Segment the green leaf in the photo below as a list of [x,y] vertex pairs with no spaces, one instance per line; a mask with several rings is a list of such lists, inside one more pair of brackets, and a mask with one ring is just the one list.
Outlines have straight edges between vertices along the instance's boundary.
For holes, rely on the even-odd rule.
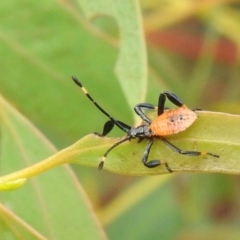
[[16,189],[20,187],[24,184],[27,179],[25,178],[18,178],[18,179],[11,181],[12,180],[0,183],[0,191],[10,191]]
[[0,228],[1,238],[4,239],[20,239],[20,235],[23,239],[34,240],[46,240],[46,238],[34,229],[15,214],[8,209],[4,205],[0,204]]
[[110,0],[106,1],[90,0],[79,0],[80,3],[84,12],[88,18],[92,18],[103,15],[111,16],[118,24],[121,41],[120,43],[119,54],[116,66],[116,72],[130,107],[134,106],[138,102],[145,100],[146,95],[147,73],[147,64],[145,44],[144,40],[140,7],[138,1],[120,0],[114,1]]
[[[1,2],[0,27],[0,51],[4,59],[2,63],[2,74],[0,80],[1,94],[32,122],[53,142],[59,147],[65,147],[91,131],[94,127],[98,129],[106,118],[96,111],[81,94],[71,79],[72,74],[78,76],[89,89],[97,100],[105,104],[104,107],[112,114],[126,115],[131,117],[125,97],[113,73],[113,69],[117,59],[118,49],[98,38],[84,28],[83,24],[79,23],[79,18],[83,18],[81,11],[75,4],[68,2],[45,1],[39,2],[25,0],[21,2],[14,0],[10,2]],[[89,122],[89,125],[79,124],[80,120]],[[118,102],[124,106],[120,109],[116,107]],[[99,122],[94,121],[97,113]],[[14,12],[14,18],[7,17]],[[108,94],[102,95],[103,90]]]
[[[16,177],[8,180],[1,176],[0,185],[0,190],[12,190],[22,186],[21,188],[12,192],[1,192],[0,197],[1,203],[9,208],[13,213],[6,216],[4,206],[0,212],[0,221],[4,223],[4,227],[0,228],[0,235],[7,231],[10,236],[15,239],[15,235],[22,236],[22,239],[44,239],[42,238],[29,238],[30,234],[44,236],[48,239],[68,239],[70,235],[72,239],[104,239],[103,233],[95,219],[84,192],[73,171],[67,165],[58,167],[33,179],[26,180],[27,178],[40,173],[45,170],[48,165],[43,164],[39,166],[39,161],[53,154],[56,150],[54,146],[29,122],[6,102],[3,98],[0,98],[1,141],[0,149],[1,170],[1,175],[17,171],[11,174]],[[22,223],[20,228],[14,225],[6,223],[16,222],[15,214]],[[35,163],[38,167],[36,172],[31,170]],[[25,177],[18,176],[23,172]]]
[[[201,111],[198,118],[195,123],[182,133],[167,137],[169,141],[178,147],[184,150],[205,151],[219,155],[219,158],[207,155],[195,157],[182,155],[175,152],[159,140],[155,140],[154,146],[152,148],[149,159],[159,159],[167,162],[174,172],[213,172],[239,174],[240,170],[239,160],[240,158],[240,138],[239,140],[240,131],[239,127],[240,123],[240,116],[223,113],[218,113]],[[151,169],[146,168],[141,162],[142,157],[147,141],[145,140],[139,143],[135,139],[130,142],[124,143],[119,146],[110,152],[105,163],[104,169],[120,174],[135,175],[139,176],[169,173],[164,166]],[[90,166],[97,166],[99,163],[99,157],[103,155],[108,148],[118,141],[118,139],[105,138],[101,138],[93,135],[89,135],[81,140],[73,146],[75,153],[70,161],[76,162],[83,165]]]

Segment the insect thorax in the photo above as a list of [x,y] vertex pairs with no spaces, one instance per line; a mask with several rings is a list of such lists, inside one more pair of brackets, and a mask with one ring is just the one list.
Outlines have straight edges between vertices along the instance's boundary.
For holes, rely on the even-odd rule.
[[153,133],[151,129],[149,128],[149,124],[146,123],[146,124],[141,125],[135,128],[133,127],[128,134],[130,136],[133,138],[138,137],[142,137],[151,136]]

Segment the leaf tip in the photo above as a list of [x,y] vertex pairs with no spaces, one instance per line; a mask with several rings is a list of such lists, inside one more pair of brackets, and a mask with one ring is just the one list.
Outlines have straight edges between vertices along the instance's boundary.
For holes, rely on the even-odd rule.
[[14,190],[20,187],[24,184],[27,179],[25,178],[19,178],[21,179],[12,180],[8,181],[0,182],[0,191],[9,191]]

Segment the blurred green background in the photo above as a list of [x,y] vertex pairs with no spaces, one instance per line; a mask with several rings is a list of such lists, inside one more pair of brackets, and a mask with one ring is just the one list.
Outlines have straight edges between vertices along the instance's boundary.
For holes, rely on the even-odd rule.
[[[0,2],[0,91],[5,100],[15,108],[33,124],[49,140],[48,147],[52,144],[59,150],[68,146],[87,134],[96,131],[100,132],[106,120],[105,116],[98,111],[71,80],[72,75],[79,77],[92,96],[113,116],[129,124],[136,122],[132,102],[138,103],[143,101],[156,104],[160,91],[169,90],[179,95],[189,107],[240,114],[240,73],[239,58],[240,36],[240,2],[231,0],[219,1],[212,0],[208,1],[187,0],[183,1],[162,0],[122,1],[43,1],[37,2],[25,0],[21,1],[12,0]],[[63,173],[48,172],[52,180],[46,180],[43,190],[51,183],[55,186],[45,191],[40,191],[38,184],[9,193],[5,192],[0,195],[4,210],[9,209],[47,239],[66,239],[74,231],[71,239],[210,239],[240,239],[240,210],[239,177],[214,174],[174,174],[170,176],[148,177],[142,178],[115,175],[107,172],[80,166],[71,166],[75,173],[63,172],[71,179],[69,184],[59,183]],[[46,151],[42,156],[36,149],[28,163],[24,162],[17,168],[4,170],[11,160],[3,158],[5,149],[1,145],[0,171],[2,175],[15,171],[51,155],[56,150]],[[8,219],[17,222],[16,217],[4,214],[2,209],[1,214],[0,229],[2,236],[11,235],[12,239],[18,239]],[[75,199],[74,205],[68,202],[77,196],[70,192],[71,181],[80,183],[84,190],[72,189],[82,200]],[[34,234],[30,238],[25,232],[33,232],[23,225],[18,233],[29,239],[44,239]],[[17,150],[19,145],[15,138],[14,142],[9,141],[9,152],[13,151],[15,144]],[[117,128],[109,136],[124,136]],[[120,67],[116,67],[123,52],[126,54]],[[1,123],[1,137],[5,131],[3,117]],[[48,196],[52,196],[51,211],[47,207],[50,201]],[[42,215],[43,211],[49,212],[47,220]],[[14,161],[20,162],[25,159],[21,156]],[[64,219],[63,226],[54,227]],[[106,8],[109,4],[109,11],[114,10],[109,16]],[[23,148],[28,154],[28,144]],[[36,204],[30,211],[28,206]],[[81,205],[85,205],[84,210],[79,209]],[[53,207],[56,215],[51,215]],[[81,220],[87,225],[77,223]],[[84,222],[86,215],[91,216]],[[86,16],[92,17],[91,22]],[[41,217],[42,224],[38,225]]]

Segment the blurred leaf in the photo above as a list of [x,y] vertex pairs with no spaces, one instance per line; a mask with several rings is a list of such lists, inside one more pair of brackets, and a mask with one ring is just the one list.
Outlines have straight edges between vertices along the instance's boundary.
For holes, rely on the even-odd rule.
[[[73,13],[65,5],[61,5],[56,1],[49,1],[45,0],[40,3],[27,0],[21,2],[14,0],[10,2],[1,2],[0,27],[0,52],[4,57],[0,59],[2,74],[0,80],[1,94],[29,119],[49,138],[59,147],[65,147],[80,137],[101,127],[105,117],[99,114],[97,124],[94,118],[97,111],[85,104],[84,99],[72,82],[71,76],[76,74],[92,90],[97,99],[101,98],[111,113],[120,115],[124,114],[130,116],[124,96],[112,72],[116,60],[117,50],[113,47],[86,31]],[[88,121],[87,125],[79,124],[79,120]],[[123,108],[116,108],[117,102],[122,104]],[[81,11],[74,6],[78,16]],[[103,96],[102,91],[109,92]],[[14,12],[14,17],[9,16]]]
[[[1,202],[36,231],[48,239],[68,239],[70,235],[72,239],[104,239],[104,235],[98,225],[87,200],[83,190],[72,170],[67,166],[55,168],[51,171],[33,179],[28,180],[20,189],[13,192],[2,192],[0,195]],[[26,172],[31,175],[31,169],[26,167],[34,164],[38,164],[39,160],[53,154],[56,150],[40,132],[36,128],[14,109],[2,98],[0,98],[1,140],[1,149],[0,153],[1,165],[1,174],[9,173],[20,169],[26,168]],[[24,232],[20,229],[15,228],[11,225],[5,224],[1,234],[8,231],[10,235],[23,234],[23,239],[28,239],[30,233],[27,227]],[[26,178],[17,178],[16,180],[5,182],[0,181],[5,190],[11,190],[23,184]],[[12,220],[2,214],[2,221],[6,223]],[[43,168],[38,169],[38,173],[44,170],[44,165]]]
[[[173,187],[172,182],[165,182],[165,184],[161,184],[153,192],[149,192],[146,188],[145,184],[142,180],[137,187],[140,189],[140,183],[142,182],[144,188],[139,191],[147,192],[144,198],[139,198],[137,202],[130,207],[127,211],[124,211],[114,219],[111,223],[106,226],[106,230],[108,234],[109,238],[118,240],[123,239],[128,239],[128,236],[131,236],[131,239],[136,239],[140,240],[149,239],[177,239],[178,233],[183,231],[184,224],[181,214],[181,208],[179,208],[178,202]],[[151,183],[155,180],[160,184],[162,177],[166,180],[166,176],[161,176],[158,180],[157,177],[151,177],[151,179],[145,178],[146,182],[150,184],[149,186],[151,189]],[[131,192],[131,190],[134,190],[134,186],[129,189],[129,193],[128,198],[130,202],[135,192]],[[121,235],[118,234],[118,229],[121,229]]]
[[177,175],[172,175],[168,174],[160,177],[153,176],[145,178],[143,178],[135,184],[120,194],[105,207],[100,210],[97,215],[98,215],[103,225],[106,226],[110,225],[112,222],[116,221],[117,218],[122,216],[123,214],[127,214],[130,209],[137,205],[145,198],[150,195],[158,189],[164,186],[167,181],[172,177]]
[[[217,10],[215,15],[214,16],[212,23],[213,27],[215,28],[218,33],[226,37],[234,42],[239,46],[240,42],[240,32],[239,34],[240,28],[239,24],[240,18],[239,13],[239,9],[230,9],[232,8],[222,6],[222,7]],[[208,17],[212,18],[212,14],[211,11]]]
[[238,240],[240,235],[240,232],[238,228],[236,227],[227,226],[222,224],[213,224],[213,226],[211,227],[207,227],[203,229],[199,229],[195,230],[194,229],[190,231],[190,230],[183,233],[177,238],[180,240],[190,239],[201,240],[210,240],[214,238],[214,239],[223,240],[229,239],[234,240]]
[[121,0],[116,1],[116,0],[101,1],[95,0],[79,0],[80,3],[84,12],[88,18],[93,18],[100,15],[107,15],[112,17],[116,21],[119,28],[120,36],[121,40],[120,45],[119,54],[116,66],[116,72],[124,91],[126,99],[127,99],[130,107],[135,106],[136,103],[145,100],[147,79],[147,71],[145,42],[144,42],[142,25],[141,20],[141,15],[138,2],[137,1]]
[[0,205],[0,228],[1,238],[4,239],[18,239],[39,240],[48,240],[20,218],[10,211],[5,207],[1,204]]

